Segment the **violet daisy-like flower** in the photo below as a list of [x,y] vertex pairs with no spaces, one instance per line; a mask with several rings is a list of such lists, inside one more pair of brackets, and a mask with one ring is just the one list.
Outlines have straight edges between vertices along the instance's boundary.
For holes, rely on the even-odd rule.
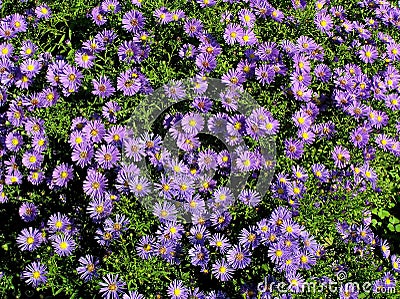
[[186,95],[185,86],[184,86],[182,81],[178,80],[179,81],[172,80],[167,84],[163,86],[164,92],[166,96],[174,100],[176,100],[184,98]]
[[14,50],[14,46],[11,44],[5,43],[1,43],[0,46],[0,57],[3,58],[10,58],[12,55]]
[[86,282],[92,279],[97,277],[98,275],[97,271],[99,266],[99,260],[93,256],[89,254],[86,255],[79,258],[79,260],[80,266],[76,269],[78,273],[80,276],[80,278]]
[[76,91],[80,87],[83,76],[81,72],[75,67],[67,64],[62,70],[61,74],[59,75],[59,79],[62,85],[67,89],[72,91],[72,92]]
[[120,74],[117,79],[117,89],[121,91],[122,91],[125,96],[132,96],[136,94],[140,89],[142,85],[142,83],[137,72],[133,70],[129,70]]
[[136,196],[139,197],[143,197],[149,194],[151,190],[151,182],[147,179],[143,177],[134,177],[129,183],[129,188],[132,193]]
[[95,57],[90,51],[84,50],[79,50],[75,53],[75,57],[74,61],[81,67],[87,69],[91,68],[94,64],[94,61]]
[[311,167],[315,177],[322,182],[327,182],[329,178],[329,172],[324,165],[320,164],[315,164]]
[[104,25],[107,21],[107,19],[105,13],[101,8],[100,6],[95,6],[91,11],[91,18],[94,23],[99,26]]
[[18,243],[18,247],[22,250],[26,250],[31,251],[35,250],[36,248],[40,246],[42,240],[41,233],[38,229],[30,227],[27,229],[23,229],[19,235],[18,236],[16,242]]
[[224,259],[220,260],[217,260],[212,266],[212,272],[214,276],[218,279],[222,281],[228,281],[232,279],[232,275],[234,271]]
[[164,7],[160,7],[160,8],[155,10],[153,14],[154,17],[156,17],[158,22],[162,24],[165,24],[170,22],[174,19],[172,19],[172,15],[168,10],[168,9]]
[[169,295],[171,299],[180,299],[187,298],[187,295],[188,289],[184,286],[182,281],[178,280],[175,280],[171,282],[167,290],[167,294]]
[[120,298],[120,295],[124,292],[126,283],[120,280],[119,279],[119,275],[117,274],[110,274],[110,273],[103,277],[103,281],[99,283],[100,287],[101,287],[99,292],[102,294],[103,298],[110,299],[116,299]]
[[192,135],[195,135],[204,128],[204,120],[201,114],[195,113],[190,113],[186,115],[185,115],[182,120],[182,127],[185,132]]
[[107,188],[108,180],[105,176],[105,175],[99,172],[90,170],[92,171],[88,171],[87,177],[83,183],[83,189],[86,195],[90,196],[90,197],[95,199],[99,199],[103,197],[106,189]]
[[217,66],[217,62],[215,57],[207,53],[202,53],[198,55],[197,55],[195,60],[196,64],[200,71],[205,72],[209,72],[213,71],[216,67]]
[[241,26],[235,24],[229,23],[226,28],[224,34],[224,38],[227,43],[227,44],[231,45],[237,42],[239,42],[240,37],[243,35],[243,30]]
[[5,140],[5,144],[8,150],[14,152],[18,152],[21,148],[24,143],[23,141],[23,137],[17,132],[12,132],[8,133]]
[[40,72],[41,68],[41,66],[38,61],[30,58],[28,58],[28,59],[22,62],[20,66],[21,72],[22,72],[27,75],[28,78],[33,78]]
[[99,166],[105,169],[110,169],[115,166],[120,159],[120,153],[117,147],[113,145],[103,145],[96,151],[95,155],[95,159]]
[[88,213],[95,223],[96,222],[97,222],[108,217],[111,213],[113,208],[112,201],[108,199],[102,199],[98,198],[100,199],[94,199],[90,201],[87,210]]
[[370,45],[366,45],[362,47],[358,54],[359,54],[359,58],[365,63],[373,63],[378,57],[378,52],[376,48],[376,47]]
[[[136,291],[129,291],[123,295],[122,299],[145,299],[145,297],[141,294]],[[133,0],[136,1],[138,0]]]
[[52,245],[56,253],[60,256],[67,256],[71,255],[77,245],[71,236],[62,234],[63,235],[56,235],[52,240]]
[[134,33],[139,31],[143,29],[145,22],[145,18],[142,13],[136,10],[132,10],[126,13],[125,13],[122,19],[122,27],[129,32],[133,32]]
[[25,280],[27,284],[31,285],[36,288],[40,285],[44,284],[48,281],[47,280],[46,274],[48,273],[47,271],[47,267],[39,262],[33,262],[27,266],[22,273],[22,276]]
[[92,94],[100,96],[102,98],[107,98],[113,95],[115,91],[115,89],[112,85],[110,79],[104,76],[103,76],[96,80],[94,79],[92,80],[93,84],[93,89]]
[[341,285],[339,291],[339,298],[342,299],[354,299],[358,298],[358,287],[353,283],[347,283]]
[[290,290],[296,293],[300,293],[303,289],[305,281],[302,276],[298,273],[294,272],[289,272],[286,277],[287,281],[289,284],[289,290]]
[[62,163],[55,168],[52,175],[52,183],[57,186],[62,187],[63,187],[67,186],[68,182],[73,179],[74,176],[73,171],[73,167],[65,163]]
[[83,167],[87,166],[90,162],[93,156],[93,148],[90,146],[84,143],[74,146],[71,158],[78,166]]
[[246,249],[241,247],[240,245],[237,245],[233,247],[227,252],[227,260],[229,264],[234,268],[232,269],[243,269],[247,267],[250,264],[251,260],[250,256],[251,256],[250,252]]
[[245,80],[245,78],[242,74],[242,73],[237,70],[231,69],[227,73],[222,76],[221,81],[225,84],[229,86],[237,86],[243,84]]
[[41,18],[48,19],[51,17],[52,13],[52,12],[50,8],[47,4],[43,4],[37,7],[36,6],[35,13],[36,15],[40,20]]
[[304,151],[303,146],[304,148],[304,144],[299,140],[293,139],[294,138],[290,138],[286,140],[285,141],[285,153],[288,158],[295,160],[301,158],[302,155]]
[[243,189],[240,193],[238,197],[240,201],[241,201],[245,204],[252,207],[256,207],[261,201],[261,197],[259,193],[256,191],[249,189]]
[[[175,206],[171,202],[165,201],[161,203],[163,204],[157,203],[159,202],[155,203],[153,210],[153,214],[159,218],[160,222],[171,221],[175,221],[177,218],[177,214],[178,212]],[[168,188],[164,184],[164,188]]]
[[325,33],[329,32],[333,27],[333,21],[330,15],[323,12],[321,12],[316,14],[314,21],[318,29]]
[[191,106],[198,110],[199,112],[204,113],[208,113],[211,108],[213,104],[213,103],[209,98],[205,97],[195,97],[193,101]]
[[26,222],[29,222],[34,220],[37,216],[39,212],[35,204],[28,202],[23,202],[19,209],[19,214],[22,220]]
[[271,66],[267,64],[263,64],[261,65],[256,67],[255,70],[255,74],[257,78],[258,81],[263,85],[269,84],[273,82],[275,78],[275,72],[272,66]]
[[106,133],[104,125],[102,124],[100,120],[92,120],[94,121],[89,121],[84,127],[82,131],[88,139],[92,141],[93,143],[97,143],[101,141],[105,134]]
[[58,212],[58,213],[51,215],[47,223],[48,228],[51,233],[60,232],[65,232],[67,228],[68,227],[72,224],[71,220],[65,215]]
[[184,29],[187,34],[191,37],[196,37],[202,34],[203,32],[203,25],[201,21],[197,19],[190,19],[184,22]]
[[121,10],[121,6],[118,0],[106,0],[102,2],[101,7],[104,12],[109,13],[117,13]]
[[34,170],[40,168],[42,161],[43,163],[44,156],[41,154],[35,151],[31,151],[33,150],[25,152],[22,158],[22,164],[26,167],[31,170]]
[[145,236],[141,237],[139,241],[135,246],[138,256],[142,258],[143,259],[148,259],[155,255],[155,241],[154,237],[145,235],[147,236]]
[[344,168],[348,163],[350,159],[350,154],[348,150],[342,146],[338,145],[340,146],[335,146],[335,147],[332,153],[332,158],[334,161],[336,167],[340,168]]

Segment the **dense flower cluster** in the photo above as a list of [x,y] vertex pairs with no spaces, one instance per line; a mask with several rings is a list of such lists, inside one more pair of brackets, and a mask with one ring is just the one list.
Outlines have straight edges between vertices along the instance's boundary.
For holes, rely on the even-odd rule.
[[[105,0],[90,9],[86,17],[99,29],[68,56],[42,51],[39,42],[25,38],[25,34],[53,17],[52,6],[44,3],[23,12],[4,16],[0,20],[0,204],[17,203],[19,216],[26,227],[16,233],[15,244],[24,255],[47,250],[64,260],[78,254],[74,275],[86,283],[95,280],[102,298],[143,299],[142,290],[131,290],[121,275],[103,270],[101,251],[89,252],[80,246],[87,239],[85,229],[91,230],[95,243],[109,253],[131,227],[130,215],[121,213],[118,208],[122,197],[143,202],[151,197],[152,211],[158,221],[155,230],[137,238],[135,255],[143,260],[158,259],[176,267],[184,263],[223,285],[233,280],[246,298],[271,298],[276,294],[267,288],[262,292],[252,283],[240,283],[236,278],[254,265],[253,255],[264,255],[278,279],[286,281],[292,294],[301,293],[310,272],[326,251],[298,220],[302,198],[306,197],[310,185],[332,195],[341,188],[355,197],[368,190],[380,193],[378,171],[373,166],[376,154],[383,151],[400,158],[400,123],[396,118],[400,105],[400,71],[396,68],[400,55],[400,44],[381,28],[400,29],[400,9],[385,1],[360,1],[357,7],[370,17],[353,20],[344,7],[332,5],[329,0],[314,1],[315,16],[311,23],[329,43],[317,43],[318,38],[301,35],[281,40],[263,38],[262,22],[291,27],[301,25],[295,14],[314,5],[305,1],[292,0],[292,6],[287,13],[265,0],[222,0],[236,9],[225,11],[218,22],[223,27],[219,36],[207,27],[204,20],[190,16],[190,11],[157,7],[147,14],[141,0],[132,0],[128,3],[116,0]],[[182,31],[183,44],[177,50],[179,59],[193,66],[196,75],[189,79],[190,86],[177,79],[161,86],[152,81],[144,66],[153,53],[155,31],[170,27]],[[165,97],[174,101],[189,100],[190,104],[181,111],[166,111],[159,129],[139,136],[117,116],[127,107],[120,99],[152,95],[159,86]],[[72,100],[84,89],[103,103],[101,112],[86,117],[74,115],[69,127],[67,158],[59,159],[51,143],[43,113],[65,101]],[[360,225],[338,222],[337,229],[345,243],[354,243],[354,253],[368,255],[379,249],[384,259],[392,268],[373,284],[374,294],[395,286],[400,260],[396,254],[391,254],[388,242],[374,234],[367,216]],[[81,188],[84,205],[78,214],[50,210],[35,200],[19,201],[16,195],[35,188],[64,199],[64,191],[77,186]],[[270,107],[259,107],[243,113],[240,102],[247,88],[256,85],[265,88],[272,87],[284,95],[289,107],[285,119],[280,119]],[[255,187],[261,171],[273,171],[276,165],[275,157],[262,152],[260,142],[264,137],[283,136],[277,159],[291,166],[275,174],[267,196],[259,193]],[[173,299],[200,298],[213,299],[230,297],[222,288],[204,291],[177,278],[172,280],[166,290],[156,290]],[[232,228],[234,209],[244,207],[252,211],[263,209],[266,197],[280,200],[286,206],[274,207],[269,217],[260,217],[252,223]],[[30,260],[19,277],[34,288],[45,286],[53,273],[44,259]],[[302,163],[310,148],[318,148],[322,141],[332,141],[328,157],[317,159],[310,165]],[[221,84],[225,88],[213,98],[207,95],[208,78],[221,72]],[[111,55],[118,66],[115,72],[100,72],[95,68],[105,61],[102,55]],[[357,59],[338,64],[338,57],[331,57],[331,45],[350,53]],[[199,136],[206,130],[219,138],[225,147],[204,144]],[[240,55],[233,67],[226,67],[222,61],[231,48],[240,49]],[[226,178],[233,173],[245,175],[246,186],[226,186]],[[339,298],[358,298],[358,290],[344,283],[339,290]],[[221,4],[214,0],[199,0],[195,4],[202,12],[211,10]],[[179,153],[177,157],[166,147],[164,135],[172,137]],[[139,166],[142,162],[151,168],[152,178],[145,176]],[[352,126],[347,136],[337,130],[343,123]],[[337,121],[329,118],[333,111],[341,118]],[[90,223],[83,223],[84,214],[90,218]],[[278,298],[291,298],[291,293]]]

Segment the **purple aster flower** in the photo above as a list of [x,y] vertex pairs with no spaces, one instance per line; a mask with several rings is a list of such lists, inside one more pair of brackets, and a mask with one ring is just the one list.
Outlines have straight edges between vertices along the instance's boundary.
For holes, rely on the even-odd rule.
[[104,193],[107,187],[108,181],[104,174],[100,173],[96,171],[88,171],[87,177],[83,183],[83,189],[86,195],[90,196],[92,198],[97,199],[101,199],[104,195]]
[[249,189],[243,189],[240,193],[238,197],[240,201],[241,201],[245,204],[252,207],[256,207],[261,201],[261,197],[259,193],[256,191]]
[[201,21],[197,19],[188,19],[184,24],[184,29],[187,34],[191,37],[196,37],[200,36],[203,32],[203,25]]
[[44,158],[43,155],[37,152],[30,150],[32,151],[29,151],[25,152],[22,158],[22,164],[26,167],[31,170],[34,170],[40,168],[41,164],[42,163]]
[[60,232],[65,232],[67,229],[72,223],[70,219],[65,215],[58,212],[58,213],[51,215],[47,223],[48,228],[51,233]]
[[114,167],[118,162],[120,159],[120,155],[119,151],[117,147],[113,145],[101,145],[99,149],[98,148],[95,154],[95,159],[99,166],[105,169],[110,169]]
[[104,25],[107,21],[107,17],[106,19],[105,13],[101,8],[100,6],[95,6],[91,11],[91,18],[94,23],[99,26]]
[[210,240],[210,245],[216,248],[219,252],[224,253],[226,253],[231,246],[228,239],[222,234],[218,233],[211,235]]
[[1,43],[0,46],[0,57],[3,58],[10,58],[12,56],[14,49],[13,45],[8,43]]
[[329,32],[333,27],[333,21],[330,15],[325,13],[326,12],[320,12],[316,14],[314,21],[315,24],[319,30],[325,33]]
[[134,33],[139,31],[143,29],[145,23],[145,19],[142,13],[136,10],[132,10],[126,13],[125,13],[122,19],[122,27],[129,32],[133,32]]
[[200,114],[196,113],[190,113],[186,115],[185,115],[182,120],[182,127],[185,132],[192,135],[196,135],[199,132],[204,128],[204,120],[202,116]]
[[151,182],[147,179],[143,177],[134,177],[129,183],[129,187],[131,192],[136,196],[139,197],[143,197],[149,194],[151,190],[150,185],[151,187]]
[[138,255],[143,259],[148,259],[155,255],[155,239],[151,236],[146,236],[148,235],[141,237],[135,248]]
[[310,127],[312,123],[312,120],[310,116],[306,113],[302,111],[298,111],[300,112],[296,112],[292,117],[292,119],[296,126],[300,128],[301,129]]
[[348,163],[350,159],[350,154],[348,150],[342,146],[338,145],[340,146],[335,146],[335,147],[332,153],[332,158],[334,161],[336,167],[340,168],[344,168]]
[[239,44],[242,46],[250,46],[254,45],[258,43],[258,40],[253,30],[251,29],[245,29],[247,30],[243,30],[243,32],[241,36],[239,38]]
[[327,182],[329,178],[329,172],[324,165],[320,164],[316,164],[312,165],[312,170],[316,178],[322,182]]
[[170,22],[174,19],[172,19],[172,15],[168,10],[168,9],[164,7],[160,7],[160,8],[155,10],[153,14],[154,17],[156,17],[158,22],[162,24],[165,24]]
[[228,86],[237,86],[243,84],[245,80],[245,78],[242,74],[242,73],[237,70],[231,69],[230,69],[227,74],[224,74],[220,80]]
[[288,158],[296,160],[300,158],[301,158],[302,155],[304,151],[303,149],[304,145],[300,140],[292,139],[294,138],[290,138],[286,140],[285,141],[285,153]]
[[332,73],[330,69],[327,65],[323,64],[320,64],[316,66],[314,70],[314,73],[319,80],[324,83],[327,83],[330,79],[332,75]]
[[48,19],[51,17],[52,12],[50,8],[47,4],[43,4],[37,7],[36,6],[35,13],[36,15],[40,20],[41,18]]
[[24,143],[23,140],[23,138],[19,133],[15,132],[11,132],[7,134],[5,141],[6,146],[8,150],[14,152],[18,152],[21,148]]
[[222,281],[229,281],[232,277],[232,275],[234,271],[224,259],[220,260],[217,260],[212,266],[212,272],[214,276],[218,279]]
[[196,56],[196,65],[200,70],[201,71],[206,72],[210,72],[214,70],[216,68],[217,64],[215,57],[207,53],[202,53]]
[[139,75],[136,71],[132,70],[128,70],[120,74],[117,79],[117,89],[121,91],[122,91],[125,96],[132,96],[136,94],[140,89],[142,84]]
[[104,0],[101,4],[101,9],[106,13],[117,13],[121,10],[121,6],[118,0]]
[[124,291],[126,283],[120,280],[118,274],[110,274],[110,273],[103,277],[103,281],[99,283],[100,287],[100,292],[105,299],[117,299],[121,297],[119,297]]
[[174,100],[182,99],[186,97],[186,95],[185,86],[184,86],[182,81],[179,81],[171,80],[169,83],[163,86],[164,91],[166,96]]
[[173,280],[170,284],[167,290],[167,294],[169,295],[171,299],[180,299],[187,298],[187,294],[188,290],[183,284],[183,282],[179,280]]
[[350,282],[350,283],[343,284],[340,286],[339,293],[339,298],[342,299],[354,299],[358,298],[358,288],[355,284]]
[[24,251],[25,250],[32,251],[39,247],[41,243],[42,240],[41,233],[38,229],[30,227],[27,229],[23,229],[17,238],[18,247],[22,250]]
[[86,166],[90,163],[93,156],[93,148],[90,146],[84,143],[80,144],[79,144],[73,148],[72,156],[71,157],[72,161],[76,162],[77,165],[81,167],[85,167]]
[[212,214],[211,215],[210,219],[212,224],[215,228],[215,229],[219,231],[223,231],[230,223],[232,219],[232,217],[228,211],[217,211]]
[[231,45],[237,42],[239,42],[240,38],[243,34],[243,30],[241,26],[235,24],[229,23],[226,28],[224,34],[224,38],[227,43],[227,44]]
[[101,220],[106,218],[111,214],[113,207],[112,201],[104,198],[103,199],[99,198],[90,201],[87,210],[88,213],[93,220],[94,222],[98,222]]
[[79,258],[79,260],[80,266],[76,269],[81,279],[82,279],[86,282],[87,282],[99,276],[98,275],[97,270],[99,266],[99,260],[88,253],[86,256],[83,256]]
[[366,45],[362,47],[358,54],[359,54],[359,58],[365,63],[373,63],[378,57],[378,52],[376,48],[376,47],[370,45]]
[[299,273],[293,272],[289,272],[287,276],[286,277],[287,281],[289,284],[289,286],[288,286],[290,290],[296,293],[300,293],[303,289],[304,284],[305,282],[301,275]]
[[19,214],[22,220],[26,222],[29,222],[35,220],[38,215],[39,212],[35,204],[28,202],[23,202],[19,209]]
[[62,70],[61,74],[59,75],[59,79],[62,85],[67,89],[72,91],[72,92],[76,91],[80,87],[83,76],[79,70],[73,66],[67,64]]
[[74,60],[78,65],[80,67],[87,69],[91,68],[94,65],[94,61],[95,57],[90,51],[84,50],[78,50],[75,54],[75,60]]
[[213,103],[209,98],[205,97],[195,97],[193,101],[191,106],[198,110],[198,111],[202,113],[206,113],[209,112],[213,104]]
[[74,250],[76,246],[76,244],[74,240],[73,240],[71,236],[62,234],[63,235],[55,235],[55,236],[52,240],[52,245],[56,253],[60,256],[67,256],[71,255]]
[[[136,291],[129,291],[125,294],[124,294],[122,299],[145,299],[145,297],[141,294]],[[138,0],[134,0],[132,1],[136,1]]]
[[184,11],[182,10],[176,10],[172,12],[171,13],[171,17],[174,22],[176,22],[182,19],[186,18],[186,15]]
[[104,125],[102,124],[100,120],[93,120],[88,122],[85,126],[82,131],[85,135],[87,139],[91,140],[93,143],[97,143],[101,141],[106,133]]
[[22,273],[22,277],[25,279],[26,283],[31,285],[36,288],[40,285],[44,284],[48,281],[46,276],[47,272],[47,267],[39,262],[33,262],[27,266]]
[[52,183],[57,186],[62,187],[66,187],[69,181],[73,179],[74,175],[73,174],[73,167],[65,163],[62,163],[55,168],[52,175]]

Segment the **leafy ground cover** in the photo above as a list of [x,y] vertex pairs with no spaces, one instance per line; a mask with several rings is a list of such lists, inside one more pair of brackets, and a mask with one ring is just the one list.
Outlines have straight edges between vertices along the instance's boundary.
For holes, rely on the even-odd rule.
[[[0,293],[2,297],[145,298],[398,298],[400,213],[398,209],[400,168],[399,109],[400,9],[395,1],[293,1],[237,0],[169,1],[149,0],[115,1],[5,1],[0,7],[0,152],[1,158],[0,203]],[[146,133],[137,130],[137,125],[148,120],[153,107],[163,112]],[[240,173],[246,179],[242,185],[230,184],[233,176]],[[168,135],[172,136],[175,152],[166,147]],[[265,141],[270,147],[265,154]]]

